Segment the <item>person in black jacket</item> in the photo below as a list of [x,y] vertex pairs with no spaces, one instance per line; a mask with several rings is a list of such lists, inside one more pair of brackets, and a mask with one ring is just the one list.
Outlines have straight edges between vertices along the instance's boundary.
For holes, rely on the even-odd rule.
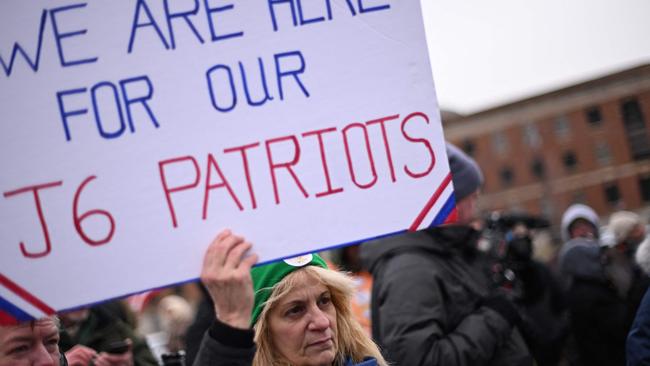
[[373,337],[385,351],[387,359],[397,365],[460,366],[501,365],[532,365],[530,354],[517,327],[520,317],[515,305],[504,294],[493,292],[488,273],[488,261],[476,248],[479,233],[471,224],[477,217],[478,191],[482,182],[482,175],[476,163],[456,147],[448,144],[447,150],[457,204],[457,220],[455,224],[378,240],[362,245],[361,255],[364,266],[374,275],[371,311]]
[[489,242],[488,252],[494,259],[492,279],[495,285],[509,293],[510,297],[518,307],[522,320],[519,328],[534,359],[538,366],[558,366],[564,355],[564,347],[569,329],[568,314],[565,295],[561,284],[547,265],[534,258],[533,229],[549,227],[550,223],[542,217],[521,212],[509,213],[492,213],[486,223],[488,230],[485,235]]
[[206,288],[201,285],[200,288],[202,296],[201,300],[198,305],[197,310],[192,323],[188,328],[185,335],[185,359],[186,365],[192,365],[198,353],[201,342],[205,333],[210,327],[215,320],[214,305]]
[[[563,219],[563,234],[571,239],[564,246],[560,253],[560,268],[565,276],[568,287],[567,295],[571,321],[571,331],[574,344],[569,353],[571,365],[582,366],[626,366],[625,351],[625,342],[633,319],[647,285],[647,280],[632,262],[633,249],[628,251],[626,241],[618,235],[610,232],[614,227],[618,226],[616,217],[618,213],[613,214],[610,220],[610,226],[603,236],[599,236],[597,215],[585,205],[573,205],[566,212]],[[576,227],[584,228],[576,231]]]

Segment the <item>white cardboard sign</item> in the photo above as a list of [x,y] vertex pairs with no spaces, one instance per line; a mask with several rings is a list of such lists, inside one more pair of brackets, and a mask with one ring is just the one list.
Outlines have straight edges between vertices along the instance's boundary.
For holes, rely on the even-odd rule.
[[453,214],[453,196],[438,109],[428,58],[419,0],[399,0],[94,0],[3,0],[0,7],[0,320],[11,322],[197,278],[205,248],[223,227],[250,238],[263,262],[438,224]]

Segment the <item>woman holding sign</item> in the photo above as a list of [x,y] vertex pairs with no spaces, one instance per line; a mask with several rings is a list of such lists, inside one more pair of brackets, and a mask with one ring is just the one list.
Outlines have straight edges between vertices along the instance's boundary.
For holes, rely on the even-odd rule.
[[368,337],[351,313],[349,302],[353,295],[354,287],[352,280],[342,273],[328,269],[323,259],[316,255],[307,255],[252,268],[258,259],[256,255],[244,255],[253,246],[241,237],[234,235],[228,230],[220,233],[207,250],[202,270],[201,277],[214,302],[217,319],[205,335],[198,356],[193,365],[253,365],[257,366],[280,365],[306,366],[317,365],[357,366],[387,365],[373,341]]

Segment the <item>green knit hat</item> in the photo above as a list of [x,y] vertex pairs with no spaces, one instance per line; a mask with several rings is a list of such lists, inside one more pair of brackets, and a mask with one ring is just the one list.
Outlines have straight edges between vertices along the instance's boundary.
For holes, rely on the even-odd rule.
[[299,269],[308,265],[312,265],[328,269],[326,262],[318,254],[308,254],[252,268],[251,273],[255,292],[254,305],[252,312],[251,326],[256,323],[263,309],[273,290],[273,287],[289,274]]

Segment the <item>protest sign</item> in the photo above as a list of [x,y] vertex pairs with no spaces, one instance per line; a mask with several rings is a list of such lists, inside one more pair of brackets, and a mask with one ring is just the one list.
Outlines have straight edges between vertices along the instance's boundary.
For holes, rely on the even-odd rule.
[[4,0],[0,6],[0,240],[0,318],[4,322],[26,319],[197,278],[205,248],[220,230],[227,227],[251,240],[262,262],[438,224],[453,216],[453,195],[418,0],[294,0],[240,1],[212,0],[36,1]]

